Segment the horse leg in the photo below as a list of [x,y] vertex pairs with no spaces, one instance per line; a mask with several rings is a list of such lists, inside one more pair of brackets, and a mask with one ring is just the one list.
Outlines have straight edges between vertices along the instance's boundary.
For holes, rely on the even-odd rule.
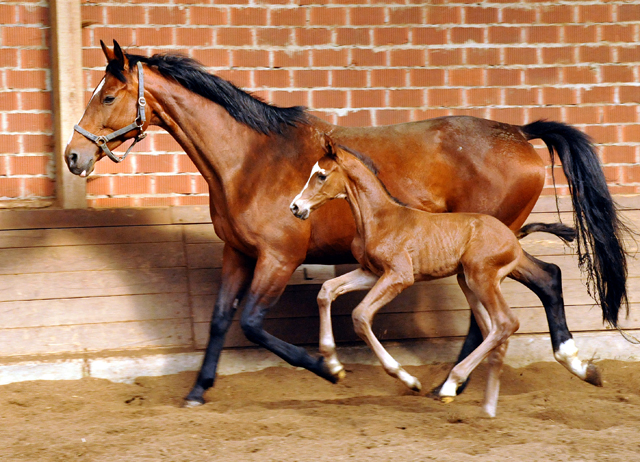
[[599,370],[592,362],[579,360],[578,350],[567,326],[565,314],[561,280],[561,270],[557,265],[544,262],[524,252],[527,259],[523,259],[523,263],[509,276],[525,285],[539,297],[543,304],[548,321],[551,340],[555,359],[571,372],[586,382],[596,386],[603,386]]
[[337,380],[344,378],[345,374],[344,368],[337,356],[335,342],[332,329],[331,316],[331,304],[338,296],[352,291],[368,289],[372,287],[379,278],[375,275],[360,268],[325,282],[322,286],[317,298],[319,310],[320,330],[320,341],[319,346],[320,352],[324,358],[331,373],[335,376]]
[[396,273],[385,273],[375,284],[359,305],[353,310],[352,317],[355,331],[368,345],[380,361],[387,374],[398,379],[409,388],[415,391],[421,391],[420,381],[405,371],[401,366],[386,350],[375,336],[371,326],[374,315],[381,308],[396,297],[400,292],[413,283],[413,274],[407,275]]
[[333,383],[337,383],[337,378],[332,374],[323,357],[315,358],[308,354],[305,349],[288,343],[274,336],[263,329],[264,318],[270,308],[276,304],[298,263],[287,263],[278,255],[263,255],[257,261],[251,286],[242,303],[241,327],[247,339],[263,347],[277,355],[290,364],[296,367],[302,367]]
[[249,284],[255,263],[255,261],[245,256],[228,245],[225,245],[223,251],[221,283],[210,325],[210,334],[202,366],[194,386],[186,398],[184,407],[192,407],[204,404],[203,396],[207,389],[211,388],[214,383],[219,359],[223,346],[226,334],[231,324],[236,308],[236,300],[240,300]]
[[[508,340],[495,348],[489,355],[488,360],[489,366],[483,408],[488,415],[494,417],[496,413],[500,384],[500,378],[508,344]],[[487,316],[478,316],[480,328],[484,336],[488,335],[491,327],[491,320],[486,310],[478,306],[480,302],[473,292],[469,288],[466,282],[463,274],[458,274],[458,282],[473,312],[487,314]],[[460,394],[460,387],[457,388],[456,394]],[[463,383],[469,383],[468,380]]]
[[[519,323],[501,294],[498,281],[494,278],[484,278],[478,281],[466,274],[465,277],[467,285],[477,298],[479,302],[470,304],[477,319],[489,326],[489,331],[483,342],[466,358],[452,369],[439,394],[444,400],[449,401],[455,397],[458,386],[466,380],[468,376],[485,358],[506,341],[519,328]],[[490,407],[486,410],[489,415],[495,415],[495,410]],[[501,368],[501,358],[496,357],[499,361],[496,365]]]

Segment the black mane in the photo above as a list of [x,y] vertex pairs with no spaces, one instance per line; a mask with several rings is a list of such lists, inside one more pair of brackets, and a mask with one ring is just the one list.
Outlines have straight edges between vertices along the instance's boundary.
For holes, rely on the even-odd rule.
[[371,158],[360,152],[352,149],[343,145],[338,145],[337,147],[347,152],[355,157],[369,169],[375,176],[382,186],[384,190],[391,199],[396,203],[402,206],[408,207],[408,204],[401,201],[390,193],[386,186],[380,179],[378,175],[379,170],[377,166]]
[[[262,100],[240,89],[230,82],[207,72],[201,63],[185,56],[170,54],[157,54],[151,57],[132,54],[126,54],[130,69],[134,69],[139,61],[158,70],[164,76],[173,79],[187,89],[212,101],[221,106],[237,121],[262,134],[283,134],[287,126],[296,126],[307,122],[306,107],[298,106],[284,108],[268,104]],[[122,81],[126,81],[123,67],[116,61],[111,61],[107,67],[107,71]]]

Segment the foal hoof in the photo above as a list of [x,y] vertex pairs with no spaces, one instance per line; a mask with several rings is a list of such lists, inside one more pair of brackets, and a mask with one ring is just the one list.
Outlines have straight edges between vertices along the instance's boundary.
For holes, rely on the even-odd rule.
[[594,363],[590,362],[588,365],[586,375],[585,381],[588,383],[598,387],[602,387],[603,385],[601,375],[599,370]]
[[346,376],[346,372],[342,369],[335,373],[331,370],[324,357],[320,357],[317,362],[316,370],[312,372],[314,372],[320,377],[334,384],[341,380]]
[[182,408],[186,409],[198,407],[204,405],[204,402],[202,402],[195,400],[185,400],[182,406]]
[[335,375],[337,381],[340,381],[346,378],[346,372],[344,369],[340,369]]
[[445,404],[449,404],[453,402],[455,399],[455,397],[449,396],[441,396],[440,399],[441,402]]

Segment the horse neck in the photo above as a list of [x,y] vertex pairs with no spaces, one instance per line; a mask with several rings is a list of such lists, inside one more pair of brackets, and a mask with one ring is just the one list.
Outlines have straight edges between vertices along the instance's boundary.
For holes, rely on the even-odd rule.
[[398,209],[399,205],[393,201],[376,175],[359,161],[355,159],[350,159],[345,170],[348,181],[346,187],[347,198],[353,214],[358,232],[364,238],[373,233],[385,223],[392,213]]

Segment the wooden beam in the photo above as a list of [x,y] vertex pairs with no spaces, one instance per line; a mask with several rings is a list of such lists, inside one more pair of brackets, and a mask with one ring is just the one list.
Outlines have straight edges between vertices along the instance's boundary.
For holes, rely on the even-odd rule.
[[82,68],[82,50],[81,9],[80,0],[51,0],[50,5],[51,33],[52,45],[51,49],[52,63],[53,104],[56,176],[56,197],[58,206],[65,208],[86,208],[86,179],[73,175],[68,169],[64,160],[64,152],[66,144],[72,133],[74,125],[79,121],[84,109],[84,90]]

